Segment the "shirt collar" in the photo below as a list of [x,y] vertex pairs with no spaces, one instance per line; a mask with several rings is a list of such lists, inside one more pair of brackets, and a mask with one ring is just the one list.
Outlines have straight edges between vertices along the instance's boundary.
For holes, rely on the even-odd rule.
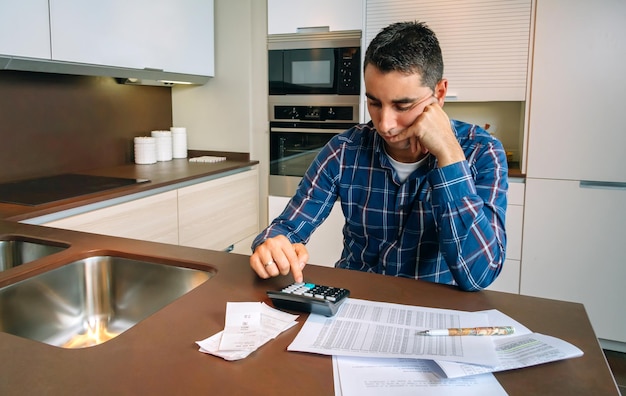
[[[384,147],[384,141],[373,126],[371,130],[373,134],[373,150],[375,157],[376,155],[382,168],[391,173],[393,181],[399,185],[401,184],[396,171],[392,164],[390,159]],[[435,167],[436,159],[434,156],[429,154],[420,165],[407,179],[407,181],[416,178],[422,177]]]

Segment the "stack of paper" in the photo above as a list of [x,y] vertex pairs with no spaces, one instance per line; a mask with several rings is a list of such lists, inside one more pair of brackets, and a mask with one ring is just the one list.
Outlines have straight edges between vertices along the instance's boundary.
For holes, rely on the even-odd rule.
[[[375,395],[384,392],[387,396],[410,394],[428,389],[428,394],[450,395],[458,392],[464,395],[475,394],[506,394],[491,372],[520,368],[553,361],[582,356],[582,351],[569,343],[549,336],[534,333],[508,316],[496,310],[469,312],[427,308],[354,299],[349,298],[333,319],[311,314],[288,350],[332,355],[335,378],[335,395]],[[487,326],[515,326],[515,334],[500,336],[431,336],[419,334],[420,330]]]
[[238,360],[246,357],[261,346],[296,324],[297,315],[289,314],[275,309],[261,302],[228,302],[226,310],[225,329],[208,338],[196,342],[200,347],[199,351],[221,357],[226,360]]

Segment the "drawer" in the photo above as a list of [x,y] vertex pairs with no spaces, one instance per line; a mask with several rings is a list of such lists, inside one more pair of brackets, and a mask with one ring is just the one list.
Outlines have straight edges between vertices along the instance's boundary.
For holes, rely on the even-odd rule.
[[525,179],[517,178],[511,178],[509,180],[508,201],[508,205],[524,205],[525,185]]

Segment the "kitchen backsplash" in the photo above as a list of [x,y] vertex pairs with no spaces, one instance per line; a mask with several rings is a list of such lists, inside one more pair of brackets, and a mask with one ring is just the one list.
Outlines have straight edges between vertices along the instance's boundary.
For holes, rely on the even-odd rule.
[[2,142],[0,153],[0,182],[133,163],[133,137],[138,136],[148,136],[152,130],[167,129],[172,125],[171,87],[133,86],[118,84],[113,78],[63,75],[12,71],[0,71],[0,138]]

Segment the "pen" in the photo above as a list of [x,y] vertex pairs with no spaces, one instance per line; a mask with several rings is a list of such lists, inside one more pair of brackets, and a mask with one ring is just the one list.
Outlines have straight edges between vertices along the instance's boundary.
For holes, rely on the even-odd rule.
[[463,328],[434,329],[417,331],[416,335],[443,336],[459,336],[474,335],[478,336],[499,335],[508,335],[513,334],[515,330],[513,326],[498,326],[494,327],[485,327]]

